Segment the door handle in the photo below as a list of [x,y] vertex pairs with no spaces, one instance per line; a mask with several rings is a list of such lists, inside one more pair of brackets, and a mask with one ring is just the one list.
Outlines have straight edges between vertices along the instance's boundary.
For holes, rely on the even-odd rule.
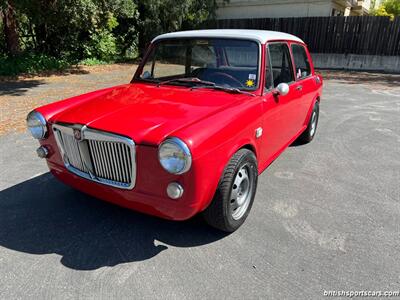
[[299,85],[295,88],[297,89],[295,90],[302,91],[303,86],[302,85]]

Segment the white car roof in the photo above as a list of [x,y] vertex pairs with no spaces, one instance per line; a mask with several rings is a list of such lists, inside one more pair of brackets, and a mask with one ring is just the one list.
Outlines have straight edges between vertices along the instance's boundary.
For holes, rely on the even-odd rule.
[[151,41],[154,42],[161,39],[174,38],[230,38],[249,39],[258,41],[263,44],[269,41],[278,40],[286,40],[295,41],[299,42],[304,43],[301,39],[293,35],[281,32],[274,31],[258,30],[236,29],[211,29],[209,30],[200,30],[182,31],[163,34],[158,36]]

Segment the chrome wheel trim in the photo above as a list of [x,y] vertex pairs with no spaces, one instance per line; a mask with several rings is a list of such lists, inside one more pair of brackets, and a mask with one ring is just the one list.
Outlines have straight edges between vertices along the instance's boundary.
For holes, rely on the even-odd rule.
[[249,206],[253,191],[254,187],[254,183],[251,177],[250,170],[250,166],[247,164],[240,168],[236,175],[231,189],[230,202],[231,215],[234,220],[238,220],[243,217],[247,210]]
[[312,137],[315,133],[316,129],[316,123],[317,117],[316,117],[317,115],[315,111],[314,110],[311,118],[311,127],[310,134]]

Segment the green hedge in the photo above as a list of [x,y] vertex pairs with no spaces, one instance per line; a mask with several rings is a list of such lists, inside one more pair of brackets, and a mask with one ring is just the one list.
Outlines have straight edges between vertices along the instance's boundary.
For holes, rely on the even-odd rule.
[[24,73],[33,74],[43,71],[48,70],[61,70],[66,68],[70,66],[71,62],[61,59],[56,58],[42,54],[23,54],[17,57],[10,57],[4,56],[0,57],[0,76],[13,76]]

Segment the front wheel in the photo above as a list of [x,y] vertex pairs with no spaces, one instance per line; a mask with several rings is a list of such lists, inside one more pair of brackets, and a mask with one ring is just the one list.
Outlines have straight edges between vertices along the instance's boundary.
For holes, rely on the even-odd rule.
[[257,187],[258,171],[256,158],[253,152],[247,149],[239,149],[230,160],[224,171],[213,199],[210,205],[203,213],[204,218],[208,224],[220,230],[227,232],[232,232],[239,228],[244,222],[248,215],[253,203]]

